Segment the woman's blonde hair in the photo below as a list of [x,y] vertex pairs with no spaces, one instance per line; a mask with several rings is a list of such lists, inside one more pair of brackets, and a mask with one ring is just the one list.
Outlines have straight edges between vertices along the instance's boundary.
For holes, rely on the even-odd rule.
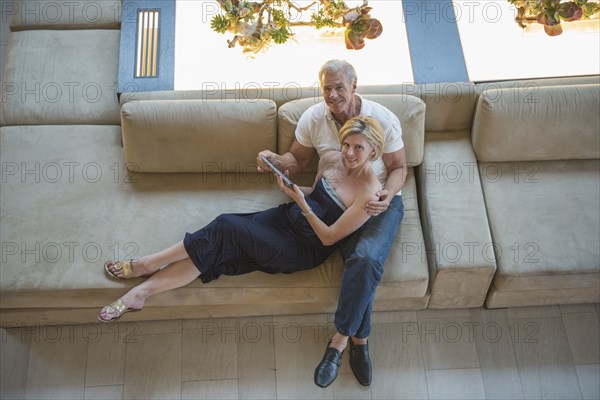
[[349,136],[355,134],[360,134],[364,136],[369,143],[373,146],[375,153],[370,159],[371,161],[375,161],[382,155],[385,136],[384,135],[383,129],[379,122],[372,118],[367,116],[357,116],[347,121],[342,127],[339,132],[339,139],[341,144]]

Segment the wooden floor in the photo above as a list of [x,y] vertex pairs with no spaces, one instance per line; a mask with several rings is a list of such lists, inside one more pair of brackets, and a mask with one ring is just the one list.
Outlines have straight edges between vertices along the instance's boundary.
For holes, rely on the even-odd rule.
[[370,343],[374,377],[371,387],[361,387],[354,379],[345,353],[340,375],[330,388],[322,389],[313,384],[313,372],[322,355],[332,328],[332,315],[193,320],[134,323],[102,324],[2,329],[1,346],[1,399],[350,399],[600,399],[600,353],[599,304],[493,310],[481,309],[375,313]]

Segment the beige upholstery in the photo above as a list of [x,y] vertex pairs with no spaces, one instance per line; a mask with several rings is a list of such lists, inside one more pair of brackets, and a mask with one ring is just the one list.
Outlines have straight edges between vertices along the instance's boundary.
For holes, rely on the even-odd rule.
[[[93,321],[98,308],[110,302],[141,281],[114,281],[105,276],[102,265],[106,259],[138,257],[163,248],[182,239],[185,232],[197,230],[222,212],[250,212],[264,209],[289,200],[279,191],[270,175],[253,173],[193,174],[163,174],[133,173],[127,170],[120,142],[120,128],[112,126],[16,126],[0,128],[0,154],[4,164],[6,181],[0,194],[0,203],[3,223],[0,232],[4,243],[0,300],[3,322],[26,322],[19,318],[31,318],[31,309],[39,309],[39,314],[53,319],[65,314],[60,310],[81,309],[80,322]],[[337,303],[342,266],[340,255],[335,255],[318,268],[291,275],[269,275],[258,272],[240,277],[225,277],[206,285],[198,280],[183,288],[153,297],[146,305],[145,314],[136,318],[173,318],[181,306],[206,305],[205,310],[197,310],[187,316],[258,314],[292,314],[306,312],[333,312]],[[403,249],[413,243],[423,244],[417,205],[415,181],[412,172],[404,190],[405,216],[394,252],[388,260],[375,303],[375,309],[426,308],[428,274],[426,261],[417,256],[403,254]]]
[[[10,33],[5,56],[4,81],[2,87],[3,104],[0,125],[61,124],[119,124],[119,104],[116,97],[115,88],[117,73],[120,31],[116,30],[96,30],[62,31],[33,30]],[[78,61],[70,61],[75,53]]]
[[3,18],[11,17],[9,26],[12,31],[35,29],[119,29],[121,20],[121,2],[117,0],[23,0],[13,1],[7,0],[3,8]]
[[[270,175],[254,172],[256,149],[287,150],[301,107],[320,99],[319,89],[293,86],[224,91],[210,83],[203,91],[123,93],[118,102],[114,92],[117,75],[119,44],[118,1],[25,0],[3,4],[4,17],[11,16],[11,31],[6,50],[0,127],[0,157],[3,166],[0,199],[2,258],[0,265],[0,324],[79,323],[94,321],[97,311],[141,280],[117,281],[107,278],[101,266],[106,259],[138,257],[181,240],[185,232],[198,229],[220,213],[257,211],[287,201]],[[593,302],[599,298],[598,76],[573,78],[489,83],[407,84],[359,86],[358,92],[393,109],[402,122],[410,165],[418,166],[416,175],[411,167],[403,193],[405,215],[375,297],[374,310],[393,310],[479,306],[487,290],[487,307]],[[338,298],[342,263],[336,253],[320,267],[291,275],[248,274],[242,277],[225,277],[204,286],[200,281],[149,299],[143,312],[126,314],[124,321],[160,319],[334,312]],[[139,171],[205,171],[190,173],[145,173]],[[311,174],[303,175],[301,184],[311,183]],[[534,89],[536,103],[525,103]],[[473,168],[477,153],[480,171]],[[470,132],[477,152],[469,145]],[[122,104],[124,132],[120,130]],[[463,174],[456,178],[456,163]]]
[[418,167],[420,205],[430,269],[431,285],[430,308],[478,307],[483,304],[496,267],[479,174],[468,131],[427,133],[423,163]]
[[[423,156],[423,148],[425,117],[425,103],[417,97],[404,95],[364,95],[365,99],[374,101],[388,108],[399,118],[403,132],[403,140],[405,144],[407,163],[408,166],[412,167],[420,164]],[[278,115],[278,153],[284,153],[289,149],[295,137],[295,131],[297,123],[301,115],[311,106],[323,100],[319,98],[307,98],[286,103],[279,108]],[[316,171],[316,164],[314,161],[310,170]]]
[[459,82],[455,83],[442,83],[424,84],[419,87],[419,95],[424,101],[427,107],[427,111],[425,128],[427,132],[465,131],[470,129],[473,117],[474,106],[476,101],[475,85],[468,82]]
[[[270,99],[276,102],[278,108],[284,104],[296,100],[305,98],[322,99],[321,90],[318,86],[302,87],[292,83],[282,85],[275,83],[271,87],[259,88],[251,85],[247,88],[232,90],[223,90],[220,84],[213,82],[206,82],[203,86],[203,90],[189,90],[146,92],[130,92],[121,97],[122,104],[132,101],[147,100],[182,100],[186,99],[215,100],[225,101],[225,100],[248,101],[255,99]],[[404,94],[419,97],[420,86],[412,84],[391,84],[389,85],[369,85],[356,87],[359,94]]]
[[390,254],[384,266],[384,271],[378,292],[386,291],[390,288],[396,288],[396,296],[411,298],[429,298],[427,293],[429,278],[427,261],[417,249],[423,249],[425,245],[419,212],[414,170],[409,168],[406,183],[402,191],[402,196],[404,208],[404,216]]
[[572,304],[595,303],[600,302],[600,298],[598,284],[584,288],[538,289],[534,291],[500,291],[492,284],[486,300],[486,307],[493,308],[521,307],[526,305],[531,306],[541,306],[561,304]]
[[472,135],[473,145],[478,160],[487,162],[500,161],[590,159],[600,157],[600,94],[597,85],[574,85],[561,87],[554,86],[537,88],[534,92],[518,89],[492,89],[485,92],[480,96],[474,121]]
[[473,144],[480,163],[481,179],[497,263],[497,272],[486,301],[487,307],[499,307],[599,301],[600,279],[600,118],[598,111],[600,104],[600,85],[573,85],[561,87],[540,87],[532,98],[534,102],[526,102],[527,96],[514,89],[498,89],[482,94],[479,102],[473,129]]
[[[180,319],[265,316],[289,314],[294,315],[334,313],[337,300],[333,301],[331,295],[322,296],[319,289],[302,287],[295,289],[285,289],[278,292],[271,291],[271,297],[261,297],[263,302],[255,301],[263,291],[261,287],[253,291],[254,296],[246,296],[247,301],[241,304],[232,302],[226,295],[232,292],[219,289],[213,290],[205,288],[200,292],[194,292],[203,296],[194,298],[190,302],[194,305],[181,305],[170,299],[169,306],[159,306],[145,307],[143,312],[135,313],[130,313],[120,322],[167,320]],[[10,327],[38,324],[72,324],[76,325],[93,322],[98,323],[94,318],[98,308],[34,308],[0,309],[0,324]],[[426,308],[428,296],[412,298],[407,297],[382,299],[378,294],[383,292],[381,286],[377,293],[374,307],[374,311],[419,310]],[[215,300],[222,304],[209,304],[204,307],[198,306],[204,299],[213,298],[215,294],[219,297]],[[302,301],[293,303],[281,302],[280,299],[293,300],[297,298]],[[178,294],[184,294],[187,289],[181,288]],[[250,294],[251,290],[245,290],[243,294]],[[88,292],[90,296],[96,296],[96,293]]]
[[532,79],[524,79],[508,81],[488,82],[479,83],[474,86],[477,94],[491,90],[506,88],[517,89],[532,94],[537,91],[540,87],[553,86],[566,86],[575,85],[600,84],[600,75],[592,75],[590,76],[584,76],[562,77],[554,78]]
[[581,160],[577,161],[554,161],[491,163],[482,163],[482,180],[499,271],[494,279],[494,289],[501,291],[529,291],[555,289],[598,288],[600,284],[600,206],[600,182],[598,178],[600,169],[600,160]]
[[[425,130],[430,131],[465,130],[470,129],[475,105],[477,99],[474,83],[449,83],[445,84],[417,85],[413,84],[368,85],[358,86],[357,92],[368,97],[370,95],[401,95],[419,97],[424,101],[428,109],[425,115]],[[293,85],[279,87],[242,89],[238,90],[223,90],[215,83],[207,83],[205,90],[142,92],[131,92],[123,93],[120,98],[121,104],[142,100],[182,100],[186,99],[251,101],[255,99],[270,99],[276,102],[278,109],[285,104],[300,99],[311,99],[316,102],[321,99],[320,90],[316,87],[300,87]]]
[[209,173],[242,172],[256,172],[256,156],[259,151],[267,149],[275,151],[277,136],[276,113],[275,102],[268,100],[242,101],[196,100],[173,100],[169,101],[146,101],[130,102],[123,105],[121,112],[125,157],[131,170],[142,172],[200,172]]

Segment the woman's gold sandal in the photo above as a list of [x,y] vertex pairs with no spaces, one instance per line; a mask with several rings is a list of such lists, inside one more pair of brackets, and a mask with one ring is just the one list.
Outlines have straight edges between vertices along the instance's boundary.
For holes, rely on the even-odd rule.
[[[112,278],[121,280],[124,279],[129,279],[134,278],[132,264],[135,259],[131,259],[127,261],[117,261],[115,262],[111,261],[107,261],[104,265],[105,272]],[[112,265],[116,271],[123,270],[123,276],[121,277],[115,275],[107,268]]]
[[[101,322],[107,323],[116,321],[124,314],[128,312],[136,311],[140,311],[141,309],[132,308],[128,308],[122,300],[123,299],[119,299],[114,302],[104,307],[97,316],[97,319]],[[108,319],[103,319],[100,314],[104,311],[107,314],[116,314],[116,316],[112,318]]]

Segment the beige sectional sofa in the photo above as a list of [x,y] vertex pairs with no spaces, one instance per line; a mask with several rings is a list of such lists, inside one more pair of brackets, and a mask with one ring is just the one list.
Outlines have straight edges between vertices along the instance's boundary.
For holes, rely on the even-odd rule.
[[[93,23],[84,20],[30,21],[17,15],[13,17],[4,73],[0,136],[2,179],[0,192],[2,257],[0,268],[0,320],[1,324],[78,323],[95,321],[96,312],[141,280],[113,281],[101,269],[105,259],[138,257],[181,240],[185,232],[196,230],[223,212],[254,212],[286,201],[270,175],[256,173],[256,153],[263,148],[283,152],[290,146],[296,121],[307,107],[319,100],[309,88],[291,91],[183,92],[128,93],[117,99],[114,89],[117,78],[119,29],[109,18]],[[358,92],[389,107],[401,119],[410,169],[404,192],[405,215],[375,299],[375,310],[475,307],[499,307],[600,301],[599,140],[599,76],[523,82],[361,86]],[[148,300],[144,312],[128,314],[126,320],[334,312],[343,265],[337,253],[319,268],[290,275],[251,274],[240,277],[224,277],[205,286],[199,281]],[[313,175],[309,170],[300,180],[310,184]]]

